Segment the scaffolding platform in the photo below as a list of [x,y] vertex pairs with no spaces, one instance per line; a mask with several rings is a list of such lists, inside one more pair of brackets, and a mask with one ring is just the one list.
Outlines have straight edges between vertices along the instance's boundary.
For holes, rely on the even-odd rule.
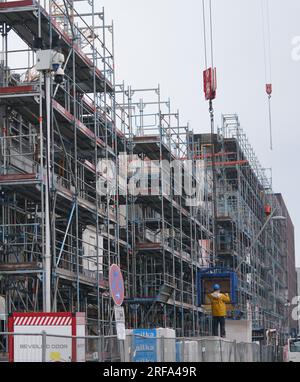
[[165,160],[175,159],[175,157],[170,151],[166,144],[161,143],[161,138],[158,136],[135,136],[133,139],[133,143],[134,147],[133,152],[135,155],[139,155],[143,154],[147,156],[149,159],[154,160],[167,159]]
[[[71,56],[67,66],[71,67],[75,64],[76,69],[79,80],[78,84],[83,92],[94,93],[93,83],[89,80],[93,74],[93,69],[95,66],[89,57],[87,57],[65,32],[61,30],[60,26],[54,19],[50,17],[47,11],[34,0],[24,1],[16,1],[0,3],[0,23],[8,23],[18,35],[28,46],[33,47],[33,37],[38,35],[37,13],[40,12],[42,38],[45,48],[50,48],[50,37],[49,28],[50,20],[52,20],[52,39],[56,38],[61,40],[61,50],[67,57],[70,49],[74,47],[76,58],[74,64]],[[102,92],[106,91],[113,92],[113,86],[104,76],[102,72],[97,68],[95,68],[96,80],[96,92]]]

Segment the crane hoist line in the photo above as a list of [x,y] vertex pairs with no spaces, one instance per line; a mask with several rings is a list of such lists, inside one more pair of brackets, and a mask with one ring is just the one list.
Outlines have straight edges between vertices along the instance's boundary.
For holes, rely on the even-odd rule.
[[271,46],[271,36],[270,17],[270,13],[269,0],[261,0],[262,25],[263,39],[264,60],[265,74],[266,92],[268,99],[268,111],[269,123],[270,145],[270,149],[273,150],[273,136],[272,115],[272,108],[271,101],[273,92],[272,75],[272,69]]
[[[213,246],[214,262],[216,259],[218,229],[217,222],[217,183],[216,164],[214,140],[215,127],[213,101],[216,97],[217,85],[217,80],[216,69],[214,66],[214,50],[213,23],[212,0],[202,0],[203,22],[204,49],[205,57],[205,69],[203,73],[203,83],[205,98],[209,103],[209,110],[211,129],[211,156],[212,182],[213,190],[212,195],[213,217]],[[208,51],[207,46],[210,45],[210,58],[211,66],[208,68]],[[208,16],[209,22],[207,22],[206,5],[208,2]],[[209,28],[209,42],[207,36],[207,25]]]

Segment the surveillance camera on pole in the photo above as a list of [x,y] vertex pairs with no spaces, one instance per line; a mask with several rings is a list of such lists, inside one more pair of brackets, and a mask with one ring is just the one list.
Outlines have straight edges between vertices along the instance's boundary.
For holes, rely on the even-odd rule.
[[64,72],[63,65],[65,61],[65,58],[63,54],[55,50],[41,50],[37,51],[37,59],[36,70],[46,72],[50,72],[54,74],[54,80],[56,84],[62,84],[64,80]]
[[62,84],[64,81],[64,71],[60,66],[55,73],[54,80],[55,83],[58,84]]
[[45,93],[46,115],[46,165],[45,188],[45,253],[44,257],[45,271],[45,287],[44,310],[46,312],[51,312],[51,265],[52,261],[51,248],[51,229],[50,206],[50,195],[51,173],[51,80],[53,76],[55,84],[62,84],[64,80],[64,72],[63,65],[65,61],[65,58],[63,54],[56,50],[50,49],[52,50],[40,50],[36,52],[37,61],[36,65],[36,69],[44,74],[45,80]]

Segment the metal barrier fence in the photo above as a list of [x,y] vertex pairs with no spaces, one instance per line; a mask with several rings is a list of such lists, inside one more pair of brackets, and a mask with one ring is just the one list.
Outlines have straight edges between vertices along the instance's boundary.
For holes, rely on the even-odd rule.
[[280,362],[282,361],[273,347],[269,346],[262,346],[256,343],[238,343],[234,341],[213,337],[201,338],[168,338],[162,337],[156,338],[150,337],[145,337],[134,335],[128,335],[126,341],[125,348],[129,350],[124,359],[128,362],[207,362],[212,363],[227,362]]
[[121,362],[121,356],[124,351],[116,336],[69,336],[46,333],[46,332],[38,333],[30,333],[30,326],[27,333],[0,333],[0,342],[2,345],[0,351],[0,362],[68,362]]
[[[0,362],[87,362],[183,362],[207,362],[211,363],[216,362],[281,362],[280,352],[270,346],[261,346],[256,343],[240,343],[214,337],[200,338],[184,338],[146,337],[135,335],[127,335],[126,341],[119,341],[116,336],[88,336],[82,337],[53,335],[44,332],[39,334],[23,333],[7,333],[0,333]],[[11,351],[9,356],[8,352],[9,342]]]

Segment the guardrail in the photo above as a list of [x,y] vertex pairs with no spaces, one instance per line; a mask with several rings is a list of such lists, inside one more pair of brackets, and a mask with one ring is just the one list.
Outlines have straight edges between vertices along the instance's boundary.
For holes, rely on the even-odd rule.
[[256,343],[239,343],[215,337],[195,338],[186,338],[147,337],[133,334],[127,335],[125,341],[119,341],[116,336],[70,336],[49,334],[45,332],[38,333],[19,333],[1,332],[0,337],[0,362],[125,362],[151,362],[188,363],[192,362],[203,363],[224,363],[253,362],[257,363],[264,362],[282,362],[280,349],[275,349],[271,346],[263,346]]
[[6,352],[0,352],[0,361],[13,362],[121,362],[120,344],[116,336],[71,336],[52,334],[44,332],[38,333],[30,333],[30,327],[28,327],[28,333],[23,333],[0,332],[0,341],[2,344],[2,348],[6,349]]
[[215,337],[195,338],[185,338],[145,337],[132,334],[127,336],[125,348],[129,350],[129,353],[124,355],[127,362],[171,362],[188,363],[192,362],[201,363],[211,363],[238,362],[242,363],[247,362],[252,362],[256,363],[263,362],[281,362],[278,350],[271,346],[264,346],[257,343],[239,343],[235,341],[231,341]]

